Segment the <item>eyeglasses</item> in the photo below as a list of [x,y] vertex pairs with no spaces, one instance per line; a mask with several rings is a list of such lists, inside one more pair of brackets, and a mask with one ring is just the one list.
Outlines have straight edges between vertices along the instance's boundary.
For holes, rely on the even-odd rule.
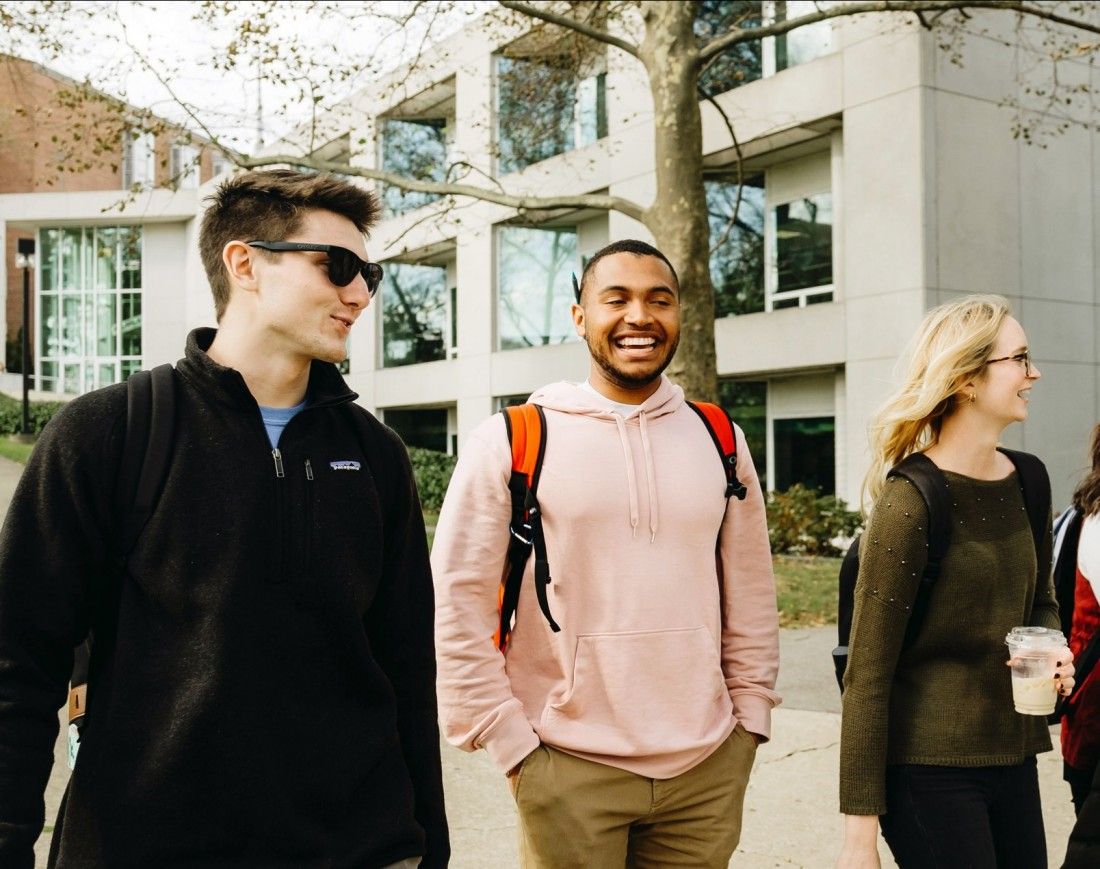
[[343,247],[334,245],[291,242],[277,242],[254,240],[247,242],[248,246],[275,252],[320,252],[328,254],[328,277],[335,286],[344,287],[351,283],[357,275],[362,275],[366,283],[370,297],[374,297],[382,281],[383,269],[379,264],[362,260],[353,252]]
[[1014,361],[1021,365],[1026,374],[1030,374],[1033,369],[1033,365],[1028,350],[1023,352],[1009,356],[986,360],[986,364],[990,364],[1003,361]]

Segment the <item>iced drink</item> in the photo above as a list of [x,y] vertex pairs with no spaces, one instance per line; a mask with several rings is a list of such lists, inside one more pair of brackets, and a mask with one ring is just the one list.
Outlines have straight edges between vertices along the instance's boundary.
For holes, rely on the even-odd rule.
[[1054,678],[1058,651],[1065,647],[1065,639],[1060,631],[1038,627],[1019,627],[1013,629],[1005,639],[1012,659],[1011,682],[1015,710],[1021,714],[1034,715],[1048,715],[1054,712],[1057,700],[1057,693]]

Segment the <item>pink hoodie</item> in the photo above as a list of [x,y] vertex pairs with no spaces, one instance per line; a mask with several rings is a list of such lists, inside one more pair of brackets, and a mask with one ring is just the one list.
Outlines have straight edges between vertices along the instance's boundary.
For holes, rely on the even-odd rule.
[[628,419],[604,408],[583,388],[563,381],[538,391],[529,400],[547,409],[546,451],[538,490],[552,580],[548,588],[550,610],[562,630],[554,634],[540,610],[534,593],[533,558],[529,560],[507,656],[493,646],[499,588],[508,544],[510,453],[502,415],[496,414],[477,428],[462,452],[439,519],[432,556],[436,588],[436,631],[440,717],[447,740],[468,751],[484,747],[502,771],[511,769],[542,742],[577,756],[655,778],[669,778],[690,769],[717,748],[740,720],[749,731],[768,738],[778,664],[778,617],[762,494],[742,432],[738,429],[738,478],[749,488],[745,501],[724,498],[725,480],[719,456],[700,418],[685,404],[682,390],[663,377],[659,389]]

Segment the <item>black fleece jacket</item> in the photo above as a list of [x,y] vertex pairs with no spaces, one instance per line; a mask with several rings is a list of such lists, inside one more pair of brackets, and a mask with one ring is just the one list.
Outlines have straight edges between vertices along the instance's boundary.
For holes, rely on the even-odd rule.
[[359,406],[332,364],[313,363],[306,408],[289,423],[280,440],[281,476],[255,401],[238,372],[217,365],[205,354],[214,330],[196,330],[176,371],[176,432],[164,491],[121,579],[111,567],[119,517],[113,502],[125,431],[126,386],[107,387],[74,400],[49,423],[30,459],[0,534],[0,867],[32,867],[32,846],[44,823],[43,797],[75,645],[94,630],[87,718],[79,756],[56,826],[50,864],[59,867],[378,867],[423,853],[425,867],[446,866],[449,854],[436,717],[432,587],[424,529],[407,454],[397,437]]

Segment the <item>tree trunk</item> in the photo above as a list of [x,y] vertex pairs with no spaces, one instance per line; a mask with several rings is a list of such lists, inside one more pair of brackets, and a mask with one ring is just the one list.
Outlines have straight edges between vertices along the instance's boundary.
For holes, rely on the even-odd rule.
[[657,246],[675,266],[680,280],[682,315],[681,339],[678,352],[668,371],[669,376],[683,387],[688,398],[709,401],[717,400],[716,357],[714,339],[714,290],[709,271],[709,228],[703,180],[701,113],[699,108],[697,46],[693,30],[696,3],[653,0],[641,4],[646,34],[639,53],[648,74],[654,105],[656,196],[645,217],[645,224],[653,235]]

